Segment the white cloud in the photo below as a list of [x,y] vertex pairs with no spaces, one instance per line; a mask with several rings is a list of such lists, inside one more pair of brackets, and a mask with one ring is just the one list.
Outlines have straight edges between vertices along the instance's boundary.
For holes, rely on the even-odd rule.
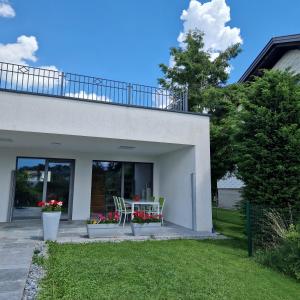
[[18,37],[16,43],[0,44],[0,61],[19,64],[27,64],[26,61],[30,61],[35,62],[37,59],[35,53],[38,49],[38,44],[36,38],[33,36],[27,36],[23,35]]
[[191,30],[197,29],[204,32],[204,49],[207,51],[211,51],[211,56],[214,60],[218,55],[218,51],[223,51],[233,44],[242,43],[242,39],[240,33],[240,28],[232,27],[226,25],[230,20],[230,7],[226,4],[225,0],[212,0],[203,4],[199,1],[195,0],[191,0],[188,9],[182,11],[181,19],[183,22],[183,30],[178,37],[178,41],[183,48],[184,44],[183,42],[186,34]]
[[[0,62],[8,63],[2,65],[2,70],[1,75],[2,85],[8,84],[25,90],[33,86],[41,88],[41,92],[49,91],[57,86],[60,82],[61,73],[56,66],[41,66],[38,69],[28,66],[29,62],[36,62],[37,60],[36,51],[39,49],[36,37],[23,35],[18,37],[15,43],[0,44]],[[24,67],[16,66],[18,65],[23,65]],[[10,65],[9,63],[16,64],[16,65]]]
[[0,1],[0,17],[8,18],[12,18],[16,15],[14,10],[12,6],[6,1]]
[[74,93],[65,93],[65,96],[68,97],[83,99],[92,100],[107,102],[111,102],[111,99],[103,95],[99,95],[95,93],[88,93],[84,91],[81,90],[81,91]]

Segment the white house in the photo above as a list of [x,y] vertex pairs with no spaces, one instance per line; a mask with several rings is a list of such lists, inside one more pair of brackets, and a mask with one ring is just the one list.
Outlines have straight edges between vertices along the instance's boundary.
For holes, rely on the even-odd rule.
[[166,220],[185,227],[204,232],[211,232],[212,225],[211,210],[210,179],[209,116],[187,112],[186,91],[168,91],[162,89],[86,76],[5,63],[0,64],[0,222],[18,219],[39,217],[39,210],[36,206],[36,201],[55,199],[64,201],[64,209],[63,218],[73,220],[86,220],[94,213],[113,209],[113,194],[129,198],[137,194],[144,198],[152,195],[165,197],[166,201],[164,215]]

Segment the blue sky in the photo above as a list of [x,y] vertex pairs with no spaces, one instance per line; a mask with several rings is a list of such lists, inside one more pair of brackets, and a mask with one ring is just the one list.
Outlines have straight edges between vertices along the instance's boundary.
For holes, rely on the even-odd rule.
[[[180,18],[183,10],[189,7],[190,0],[87,0],[83,1],[65,0],[53,0],[49,1],[33,0],[19,0],[1,1],[0,3],[5,4],[6,8],[0,7],[0,60],[20,62],[35,66],[54,66],[60,70],[97,76],[116,80],[127,81],[150,85],[157,85],[157,78],[161,75],[158,64],[162,62],[169,64],[169,47],[179,45],[177,39],[180,32],[184,31],[183,22]],[[226,4],[230,9],[231,21],[220,26],[240,29],[240,35],[235,31],[235,39],[241,37],[243,41],[243,52],[232,63],[230,82],[237,81],[242,74],[272,36],[300,33],[300,0],[226,0]],[[191,26],[203,24],[203,20],[198,20],[191,10],[186,21]],[[220,7],[225,0],[211,0],[219,5],[211,8]],[[14,13],[7,10],[7,5],[13,9]],[[223,41],[216,41],[221,43],[215,47],[222,47]],[[207,36],[214,34],[208,29]],[[22,39],[16,40],[23,35],[27,37]],[[199,11],[203,10],[202,6],[198,6]],[[199,1],[203,4],[211,1]],[[217,21],[219,12],[216,10]],[[7,47],[8,43],[13,46]]]

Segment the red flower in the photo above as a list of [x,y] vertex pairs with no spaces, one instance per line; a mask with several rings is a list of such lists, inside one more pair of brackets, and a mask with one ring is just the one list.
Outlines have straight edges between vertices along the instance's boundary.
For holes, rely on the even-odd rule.
[[140,195],[134,195],[133,200],[138,202],[138,200],[139,202],[141,198]]
[[45,202],[44,201],[40,201],[36,204],[40,207],[44,207],[45,206]]

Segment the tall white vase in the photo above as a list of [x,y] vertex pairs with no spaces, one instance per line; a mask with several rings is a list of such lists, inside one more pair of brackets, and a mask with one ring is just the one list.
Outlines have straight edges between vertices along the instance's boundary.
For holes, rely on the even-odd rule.
[[42,213],[43,229],[43,235],[44,241],[56,241],[57,239],[57,237],[61,213],[60,211],[58,212],[44,212]]

